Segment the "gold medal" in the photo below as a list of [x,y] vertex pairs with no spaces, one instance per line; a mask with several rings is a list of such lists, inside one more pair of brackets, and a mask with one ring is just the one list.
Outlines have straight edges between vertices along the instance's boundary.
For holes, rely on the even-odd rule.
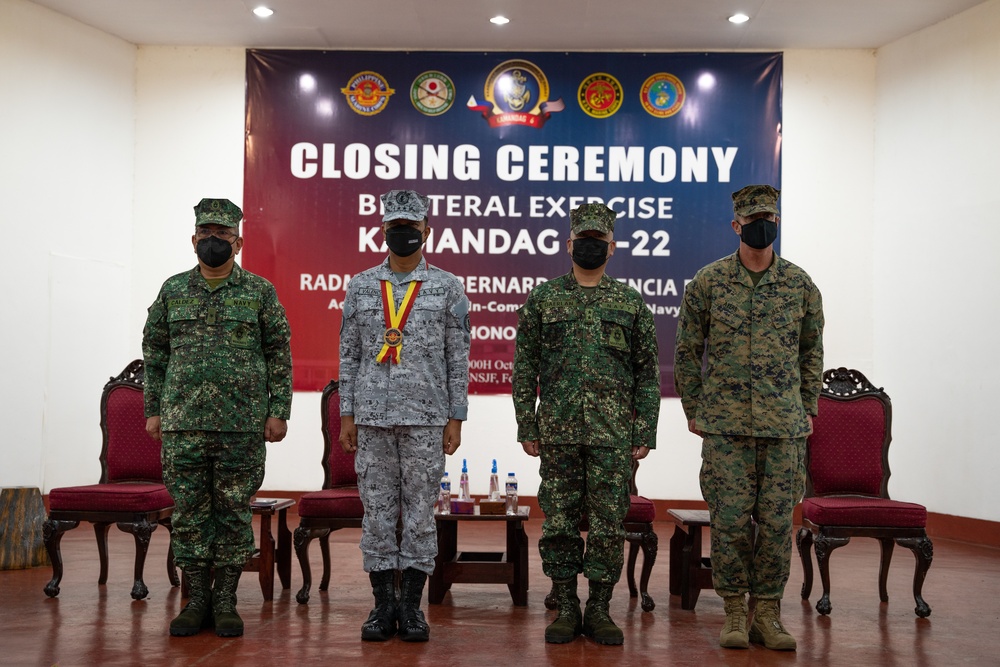
[[401,345],[403,338],[402,332],[399,328],[391,327],[385,330],[383,338],[385,344],[395,349]]

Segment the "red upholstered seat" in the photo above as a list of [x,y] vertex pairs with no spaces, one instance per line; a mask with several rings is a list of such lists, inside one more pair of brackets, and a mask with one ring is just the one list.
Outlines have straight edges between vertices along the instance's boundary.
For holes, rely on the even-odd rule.
[[652,501],[644,497],[636,495],[630,495],[630,506],[625,519],[625,523],[636,522],[648,523],[655,520],[655,506]]
[[888,495],[888,450],[891,439],[891,402],[883,390],[875,388],[859,371],[839,368],[824,372],[819,408],[807,446],[807,485],[802,507],[802,526],[796,539],[804,571],[802,598],[807,600],[812,586],[811,548],[814,542],[823,583],[823,594],[815,608],[823,615],[831,612],[829,565],[831,551],[847,544],[855,536],[872,537],[880,541],[882,555],[879,579],[880,598],[884,602],[888,600],[886,585],[893,547],[897,543],[910,549],[917,559],[913,587],[917,616],[926,617],[931,611],[921,595],[922,583],[932,560],[933,546],[926,534],[927,510],[920,504],[891,500]]
[[[101,477],[98,484],[56,488],[49,492],[49,514],[45,528],[45,544],[53,565],[53,577],[44,590],[51,597],[58,595],[63,571],[60,544],[64,531],[77,527],[80,521],[92,522],[97,537],[101,571],[98,584],[106,583],[108,571],[107,533],[112,524],[134,536],[136,548],[132,597],[139,600],[147,595],[148,589],[141,578],[150,536],[159,524],[170,530],[174,504],[162,481],[161,444],[146,433],[143,394],[144,365],[142,360],[135,360],[104,386],[100,407],[103,442],[100,455]],[[173,586],[179,586],[171,547],[168,551],[168,575]]]
[[329,548],[329,536],[332,531],[344,528],[360,528],[364,512],[357,485],[357,476],[354,466],[354,455],[345,452],[339,443],[340,429],[339,386],[337,380],[332,380],[323,391],[321,398],[321,410],[324,451],[322,460],[324,479],[322,490],[303,494],[298,502],[299,525],[294,532],[294,545],[303,575],[303,585],[296,595],[298,603],[306,603],[309,598],[312,579],[308,556],[309,545],[314,538],[320,538],[321,551],[323,559],[323,576],[318,590],[324,591],[328,589],[331,572]]

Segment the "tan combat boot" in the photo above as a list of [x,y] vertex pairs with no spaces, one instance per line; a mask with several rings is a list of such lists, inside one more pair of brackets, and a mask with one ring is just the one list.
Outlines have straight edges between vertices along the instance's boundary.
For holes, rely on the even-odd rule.
[[731,648],[745,649],[749,647],[749,642],[747,626],[748,610],[744,595],[735,596],[725,596],[724,601],[726,620],[720,634],[720,647]]
[[786,650],[795,651],[797,646],[796,641],[786,630],[783,626],[780,619],[780,601],[773,599],[758,599],[749,633],[749,640],[758,644],[763,644],[766,648],[774,650]]
[[545,642],[560,644],[570,642],[582,633],[582,615],[580,607],[580,602],[577,592],[577,577],[565,580],[553,580],[553,591],[558,607],[558,616],[545,630]]

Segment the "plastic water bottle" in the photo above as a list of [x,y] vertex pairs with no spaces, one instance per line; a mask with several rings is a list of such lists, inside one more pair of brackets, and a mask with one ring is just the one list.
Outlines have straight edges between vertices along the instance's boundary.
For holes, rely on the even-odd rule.
[[451,483],[447,470],[441,479],[440,485],[439,504],[439,514],[450,514],[451,508]]
[[518,512],[518,505],[517,494],[518,482],[512,471],[508,475],[506,482],[506,515],[516,515]]
[[495,459],[492,462],[492,467],[489,484],[489,500],[494,501],[498,501],[501,499],[497,469],[497,463]]
[[464,501],[471,501],[471,496],[469,488],[469,479],[466,459],[463,459],[462,471],[460,477],[460,481],[459,500]]

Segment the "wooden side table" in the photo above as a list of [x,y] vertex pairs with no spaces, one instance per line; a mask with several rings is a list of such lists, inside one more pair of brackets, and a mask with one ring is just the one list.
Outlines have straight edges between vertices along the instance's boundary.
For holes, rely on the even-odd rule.
[[[248,561],[243,571],[258,571],[261,588],[265,602],[273,600],[274,588],[274,574],[276,568],[283,588],[290,589],[291,559],[292,548],[291,541],[291,533],[287,524],[287,509],[295,504],[295,500],[284,498],[271,498],[276,502],[272,503],[251,502],[252,513],[261,517],[259,549]],[[276,513],[278,517],[277,544],[271,530],[271,520]]]
[[[438,544],[438,553],[435,560],[435,570],[429,579],[428,596],[430,604],[440,604],[453,583],[507,584],[515,606],[526,606],[528,585],[528,541],[523,523],[529,519],[530,507],[518,507],[518,515],[480,515],[477,505],[474,514],[435,514]],[[506,526],[506,552],[460,552],[457,548],[458,525],[463,522],[480,522],[504,522]]]
[[675,524],[675,531],[670,540],[669,573],[669,585],[670,595],[681,595],[681,609],[694,610],[701,590],[713,588],[711,560],[702,556],[702,528],[710,525],[708,510],[690,510],[668,509],[668,513]]

